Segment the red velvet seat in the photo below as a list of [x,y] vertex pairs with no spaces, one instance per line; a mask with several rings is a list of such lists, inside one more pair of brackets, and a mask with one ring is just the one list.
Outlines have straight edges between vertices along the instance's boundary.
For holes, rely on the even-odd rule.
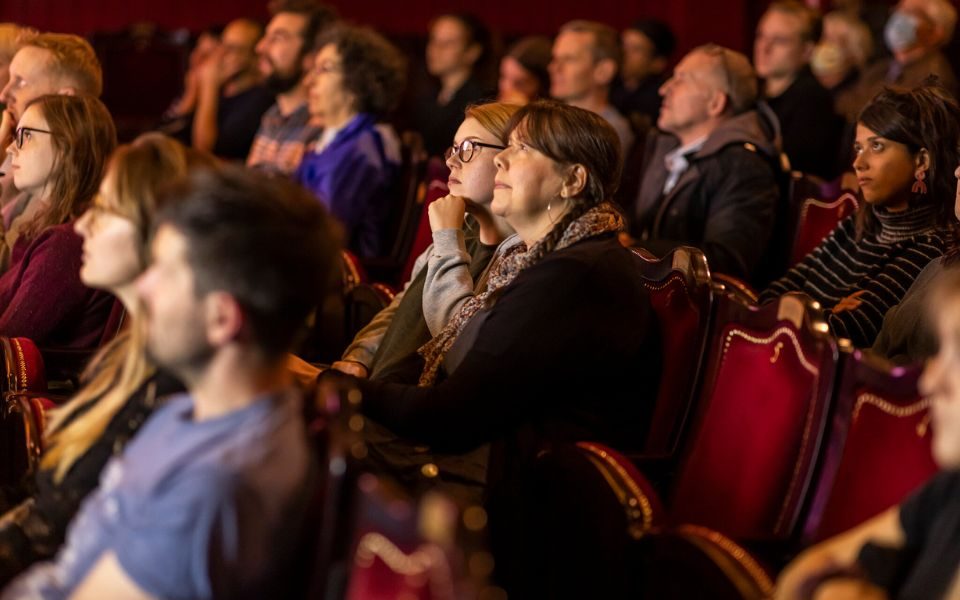
[[645,452],[651,454],[671,454],[675,448],[681,427],[689,409],[705,348],[713,298],[708,267],[701,251],[689,247],[678,247],[660,259],[646,257],[642,250],[634,248],[640,278],[650,295],[651,303],[658,317],[662,334],[663,376],[646,443]]
[[841,220],[856,212],[859,204],[856,196],[852,192],[847,192],[834,199],[822,199],[814,197],[806,197],[798,201],[796,224],[790,262],[791,266],[799,262],[814,249],[834,230]]
[[765,600],[772,596],[774,585],[766,567],[757,561],[743,548],[725,536],[705,527],[692,525],[682,525],[669,531],[652,532],[641,541],[642,556],[635,562],[640,575],[639,598],[709,598],[713,600]]
[[712,281],[727,295],[732,296],[743,304],[754,305],[758,303],[758,296],[755,290],[749,284],[734,276],[722,273],[712,273]]
[[787,294],[777,302],[760,307],[746,306],[722,294],[717,301],[717,315],[711,338],[703,386],[698,401],[695,421],[667,505],[671,522],[688,523],[711,527],[739,541],[785,539],[793,533],[806,498],[816,460],[825,433],[836,368],[838,348],[813,301],[801,294]]
[[3,336],[0,340],[0,347],[3,351],[6,376],[0,385],[0,389],[4,392],[21,392],[44,393],[47,389],[44,359],[36,345],[30,339],[21,337],[8,338]]
[[367,276],[359,258],[349,250],[343,249],[341,252],[341,264],[343,279],[343,293],[347,293],[353,289],[358,284],[367,282]]
[[931,455],[930,400],[921,398],[916,387],[921,368],[894,367],[879,358],[859,351],[844,354],[844,363],[830,439],[811,510],[804,528],[807,540],[817,541],[842,532],[895,505],[939,470]]

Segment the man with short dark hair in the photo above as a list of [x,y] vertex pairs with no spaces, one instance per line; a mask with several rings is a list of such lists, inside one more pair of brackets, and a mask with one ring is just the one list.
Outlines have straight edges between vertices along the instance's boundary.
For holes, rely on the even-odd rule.
[[276,102],[264,115],[247,159],[248,166],[288,175],[294,172],[300,163],[306,146],[317,138],[321,130],[320,123],[312,122],[307,106],[307,89],[306,80],[316,54],[315,41],[318,33],[336,21],[336,15],[333,9],[314,0],[281,0],[271,3],[272,18],[267,26],[265,34],[257,44],[258,66],[266,87],[276,95]]
[[620,140],[622,156],[627,156],[633,144],[634,136],[629,123],[609,101],[610,88],[619,69],[622,58],[622,53],[615,29],[601,23],[576,19],[562,26],[553,46],[553,56],[549,66],[551,85],[550,93],[552,97],[568,104],[591,111],[601,116],[613,126]]
[[710,44],[693,50],[678,64],[672,76],[661,88],[663,103],[658,122],[659,131],[649,135],[644,158],[643,177],[630,230],[637,244],[659,256],[680,245],[698,246],[707,257],[711,270],[754,281],[761,277],[762,263],[773,233],[779,196],[778,175],[780,150],[771,115],[758,111],[756,75],[746,57],[729,49]]
[[39,563],[10,585],[3,598],[251,598],[284,597],[283,570],[291,555],[305,505],[310,496],[308,477],[311,460],[302,414],[300,394],[293,391],[283,360],[311,309],[320,303],[338,252],[330,218],[309,194],[281,178],[269,179],[241,168],[229,167],[219,171],[199,171],[167,192],[152,245],[152,263],[136,284],[146,311],[148,352],[156,364],[185,383],[188,393],[167,399],[131,442],[105,466],[98,489],[88,497],[68,530],[66,544],[53,562]]
[[797,0],[779,0],[770,5],[758,24],[754,45],[754,63],[758,76],[762,79],[766,100],[779,119],[784,152],[788,156],[791,168],[829,180],[838,174],[838,159],[841,149],[842,121],[834,112],[832,96],[814,76],[809,65],[814,48],[820,37],[822,28],[820,16],[814,10]]
[[611,103],[637,127],[646,131],[657,122],[661,101],[659,89],[665,80],[668,64],[676,44],[675,36],[666,23],[652,19],[643,19],[636,22],[621,33],[621,41],[623,52],[623,61],[619,76],[615,81],[610,93]]

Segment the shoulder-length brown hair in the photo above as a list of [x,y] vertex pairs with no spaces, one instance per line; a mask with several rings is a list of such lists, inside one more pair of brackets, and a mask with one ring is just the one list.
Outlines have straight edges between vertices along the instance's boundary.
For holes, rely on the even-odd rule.
[[48,180],[49,208],[41,212],[29,223],[25,225],[21,235],[26,239],[32,238],[49,227],[68,222],[82,213],[98,190],[103,174],[106,161],[116,146],[117,142],[115,127],[110,113],[99,99],[84,95],[44,95],[30,102],[26,108],[37,106],[46,121],[51,134],[55,158]]

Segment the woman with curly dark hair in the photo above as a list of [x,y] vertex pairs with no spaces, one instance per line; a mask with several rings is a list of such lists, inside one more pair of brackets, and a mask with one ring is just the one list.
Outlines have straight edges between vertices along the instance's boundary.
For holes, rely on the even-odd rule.
[[298,181],[313,192],[345,226],[348,247],[363,258],[381,254],[384,221],[388,211],[388,192],[399,171],[400,155],[399,141],[390,127],[377,125],[377,121],[391,111],[397,104],[405,82],[405,62],[400,52],[384,38],[370,29],[339,26],[320,34],[317,45],[320,49],[314,63],[308,103],[310,113],[322,123],[324,130],[314,147],[306,153],[296,175]]

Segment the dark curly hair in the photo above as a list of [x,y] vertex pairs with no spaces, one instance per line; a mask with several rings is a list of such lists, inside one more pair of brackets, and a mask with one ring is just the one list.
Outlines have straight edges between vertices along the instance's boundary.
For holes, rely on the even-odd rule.
[[[955,185],[954,172],[960,159],[958,144],[960,137],[960,105],[935,77],[931,77],[918,87],[911,89],[886,88],[875,96],[861,112],[857,121],[879,136],[905,145],[913,157],[925,148],[931,161],[926,177],[929,193],[914,196],[911,203],[932,202],[937,205],[935,225],[946,230],[957,230],[957,221],[954,213]],[[858,234],[872,233],[879,228],[878,220],[865,202],[858,216]]]
[[392,111],[398,103],[406,81],[406,60],[398,49],[386,39],[372,29],[341,25],[336,25],[320,33],[315,48],[320,49],[329,44],[334,45],[341,58],[344,88],[355,97],[355,110],[381,117]]

